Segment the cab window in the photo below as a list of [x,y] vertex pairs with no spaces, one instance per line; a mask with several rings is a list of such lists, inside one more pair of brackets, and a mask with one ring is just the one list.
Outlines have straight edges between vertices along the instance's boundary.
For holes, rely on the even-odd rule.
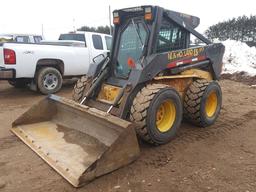
[[117,63],[116,72],[117,76],[127,78],[131,69],[132,65],[135,65],[141,57],[143,53],[144,45],[146,44],[146,40],[148,35],[146,28],[142,22],[140,21],[136,21],[132,20],[127,26],[121,34],[118,53],[117,59]]
[[160,28],[160,30],[158,34],[157,47],[157,52],[166,52],[174,50],[183,49],[187,48],[186,47],[186,41],[187,33],[183,28],[172,22],[165,20],[163,20],[163,22]]

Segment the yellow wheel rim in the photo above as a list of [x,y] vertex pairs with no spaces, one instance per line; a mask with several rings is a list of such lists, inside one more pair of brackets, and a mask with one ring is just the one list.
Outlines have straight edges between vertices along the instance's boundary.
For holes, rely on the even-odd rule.
[[156,113],[156,125],[157,129],[161,132],[166,132],[171,129],[174,123],[176,116],[176,109],[174,104],[173,101],[169,100],[167,100],[161,104],[158,108],[157,112]]
[[207,99],[206,98],[206,103],[205,108],[206,114],[208,117],[212,117],[215,113],[217,109],[218,102],[217,95],[215,91],[212,91],[209,95]]

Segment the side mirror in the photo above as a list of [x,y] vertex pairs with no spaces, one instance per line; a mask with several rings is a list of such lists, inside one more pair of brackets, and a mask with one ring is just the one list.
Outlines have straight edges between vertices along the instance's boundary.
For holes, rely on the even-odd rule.
[[106,58],[107,57],[103,54],[100,54],[98,55],[92,59],[94,63],[98,63]]

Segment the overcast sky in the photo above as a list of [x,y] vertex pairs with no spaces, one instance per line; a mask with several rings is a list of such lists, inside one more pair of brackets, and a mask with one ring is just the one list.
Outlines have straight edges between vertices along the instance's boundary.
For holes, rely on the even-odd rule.
[[128,7],[143,5],[158,5],[168,9],[177,11],[197,16],[201,18],[201,23],[197,30],[202,33],[211,25],[230,18],[245,15],[256,15],[256,0],[214,0],[212,1],[202,0],[123,0],[61,0],[9,0],[0,2],[0,33],[29,33],[42,34],[42,24],[45,38],[49,40],[53,40],[58,38],[59,34],[71,31],[84,25],[94,26],[105,25],[109,25],[108,14],[108,6],[110,5],[112,10]]

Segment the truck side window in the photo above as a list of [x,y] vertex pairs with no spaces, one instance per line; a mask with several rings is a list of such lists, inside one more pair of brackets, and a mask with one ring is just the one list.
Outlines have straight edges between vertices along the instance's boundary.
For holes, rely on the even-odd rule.
[[103,44],[102,39],[100,35],[92,35],[93,44],[95,49],[102,50],[103,50]]
[[108,36],[105,36],[106,46],[107,46],[107,50],[110,50],[111,49],[112,37]]
[[166,52],[174,50],[183,49],[187,48],[186,47],[186,31],[181,27],[174,23],[164,20],[160,28],[159,34],[158,35],[157,48],[157,52]]

